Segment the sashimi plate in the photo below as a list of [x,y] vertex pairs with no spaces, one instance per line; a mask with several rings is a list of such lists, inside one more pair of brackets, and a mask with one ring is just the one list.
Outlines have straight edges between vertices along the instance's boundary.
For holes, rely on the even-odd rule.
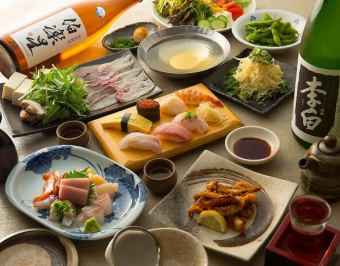
[[[291,182],[260,174],[237,165],[218,155],[206,150],[201,155],[185,175],[181,182],[158,204],[150,211],[150,215],[164,225],[168,227],[175,227],[186,231],[190,233],[200,240],[205,247],[216,251],[245,261],[249,261],[273,231],[283,215],[286,208],[297,187],[296,183]],[[245,181],[253,185],[260,184],[263,188],[257,193],[258,201],[255,211],[247,222],[245,231],[241,234],[228,227],[227,233],[221,233],[199,225],[187,215],[187,210],[193,201],[193,195],[198,192],[204,190],[205,183],[212,180],[218,180],[228,184],[232,184],[239,181]]]
[[[82,147],[66,145],[47,147],[46,148],[33,153],[19,162],[11,172],[7,180],[5,188],[6,194],[10,202],[22,212],[43,225],[60,234],[73,239],[82,240],[93,240],[105,238],[112,236],[119,230],[133,223],[140,214],[145,206],[147,195],[144,183],[135,173],[107,158],[95,152]],[[119,191],[112,203],[113,209],[113,214],[105,216],[105,223],[101,227],[101,232],[90,234],[84,234],[80,227],[67,228],[48,220],[48,210],[38,211],[33,207],[32,199],[41,193],[44,181],[40,176],[45,172],[55,170],[61,173],[77,169],[83,169],[88,167],[91,168],[108,182],[119,183]]]
[[[30,125],[25,123],[20,119],[19,115],[21,108],[12,104],[11,102],[0,98],[0,104],[3,110],[4,116],[10,130],[12,137],[18,137],[36,133],[56,128],[61,122],[57,122],[46,125]],[[155,85],[153,89],[145,94],[144,94],[133,100],[125,102],[117,102],[100,109],[90,111],[86,117],[80,120],[89,121],[110,113],[112,113],[128,107],[134,104],[142,98],[146,98],[153,97],[162,93],[162,91],[159,87]],[[133,55],[130,50],[127,49],[110,55],[106,57],[101,58],[79,65],[78,68],[107,63],[126,56],[131,56],[135,61],[133,68],[141,68],[141,67],[137,60]],[[3,84],[0,83],[0,95],[2,92]],[[145,81],[152,82],[148,76]],[[78,119],[80,118],[71,117],[70,120]],[[143,70],[140,71],[147,75]]]

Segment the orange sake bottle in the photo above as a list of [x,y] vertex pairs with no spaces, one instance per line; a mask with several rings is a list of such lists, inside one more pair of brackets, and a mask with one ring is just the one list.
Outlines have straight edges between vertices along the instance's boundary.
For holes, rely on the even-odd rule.
[[86,48],[103,34],[108,28],[113,20],[117,16],[125,9],[133,4],[137,0],[88,0],[72,4],[46,17],[3,36],[0,35],[0,71],[7,77],[15,71],[26,72],[34,66],[47,61],[56,64],[63,60],[63,53],[74,54]]

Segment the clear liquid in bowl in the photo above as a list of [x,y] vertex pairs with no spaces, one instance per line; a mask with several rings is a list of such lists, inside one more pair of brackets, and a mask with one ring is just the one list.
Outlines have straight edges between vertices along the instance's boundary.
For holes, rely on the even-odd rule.
[[219,47],[214,47],[205,41],[204,40],[184,39],[180,39],[178,40],[171,40],[157,44],[148,50],[146,56],[146,60],[151,67],[152,68],[163,72],[180,74],[197,72],[205,70],[215,66],[221,62],[221,56],[219,56]]

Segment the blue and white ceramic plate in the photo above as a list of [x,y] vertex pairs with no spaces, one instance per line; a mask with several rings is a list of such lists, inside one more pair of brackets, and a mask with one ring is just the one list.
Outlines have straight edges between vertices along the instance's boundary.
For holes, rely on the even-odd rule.
[[[112,236],[119,230],[133,223],[141,213],[145,205],[147,195],[144,183],[135,173],[100,154],[85,148],[75,146],[63,145],[61,146],[55,146],[46,148],[33,153],[21,161],[16,166],[11,172],[6,183],[5,190],[8,198],[13,205],[25,214],[43,225],[60,234],[73,239],[84,240],[93,240],[100,239]],[[119,191],[113,202],[113,214],[105,217],[105,223],[101,228],[101,232],[90,234],[84,234],[81,229],[76,227],[68,228],[48,220],[48,211],[37,211],[33,206],[32,199],[41,193],[44,182],[41,176],[45,172],[55,170],[61,173],[77,169],[82,169],[88,167],[92,168],[95,172],[104,177],[107,182],[119,182]]]

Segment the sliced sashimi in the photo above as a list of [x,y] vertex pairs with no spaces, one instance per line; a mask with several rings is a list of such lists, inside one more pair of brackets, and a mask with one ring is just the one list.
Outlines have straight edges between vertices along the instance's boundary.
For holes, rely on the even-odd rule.
[[86,220],[90,218],[95,217],[97,221],[100,225],[104,224],[105,220],[104,213],[104,209],[102,206],[96,205],[92,205],[82,208],[82,209],[80,213],[76,216],[73,222],[76,225],[82,225]]
[[155,136],[138,132],[134,132],[127,135],[119,142],[119,146],[121,150],[124,150],[130,148],[140,150],[150,150],[158,154],[161,153],[160,140]]
[[113,212],[112,201],[111,197],[106,193],[105,193],[100,196],[99,196],[95,202],[95,205],[101,206],[102,207],[104,211],[104,215],[108,215],[112,213]]
[[44,200],[44,199],[48,198],[51,194],[54,195],[58,195],[60,176],[58,172],[56,171],[51,171],[53,172],[48,172],[43,174],[42,177],[45,181],[45,183],[43,187],[43,193],[40,195],[39,195],[33,199],[33,203]]
[[110,195],[111,198],[113,198],[118,191],[119,187],[119,184],[117,183],[106,183],[96,186],[96,193],[98,196],[102,195],[106,193]]
[[60,186],[59,195],[59,199],[64,200],[68,200],[74,204],[84,206],[87,204],[88,194],[89,191],[84,189],[80,189],[75,187],[63,185]]
[[179,143],[184,142],[190,142],[193,136],[192,133],[187,129],[184,127],[176,123],[172,122],[167,122],[169,123],[164,123],[160,125],[153,130],[152,134],[162,139],[177,142]]
[[43,200],[35,202],[34,201],[34,205],[38,210],[45,209],[50,209],[51,204],[57,199],[57,196],[55,195],[49,195],[48,197]]
[[98,66],[98,73],[102,73],[123,72],[128,70],[129,69],[133,68],[134,63],[135,65],[135,60],[129,55],[122,57],[112,62],[103,64]]
[[118,102],[117,101],[115,95],[116,94],[105,94],[103,95],[102,95],[98,98],[94,100],[90,103],[91,111],[93,111],[101,109],[114,104]]
[[183,126],[192,132],[197,132],[200,134],[204,134],[208,132],[209,130],[208,124],[203,120],[200,118],[199,118],[197,114],[193,112],[185,112],[183,113],[177,114],[173,120],[173,122],[177,123]]
[[87,178],[63,178],[62,180],[61,178],[60,185],[62,186],[64,185],[69,186],[76,187],[76,188],[88,190],[90,185],[90,180]]
[[152,85],[148,85],[144,87],[132,87],[127,91],[121,91],[117,92],[116,97],[117,101],[120,102],[128,102],[136,99],[154,90],[155,89],[155,85],[153,83]]

